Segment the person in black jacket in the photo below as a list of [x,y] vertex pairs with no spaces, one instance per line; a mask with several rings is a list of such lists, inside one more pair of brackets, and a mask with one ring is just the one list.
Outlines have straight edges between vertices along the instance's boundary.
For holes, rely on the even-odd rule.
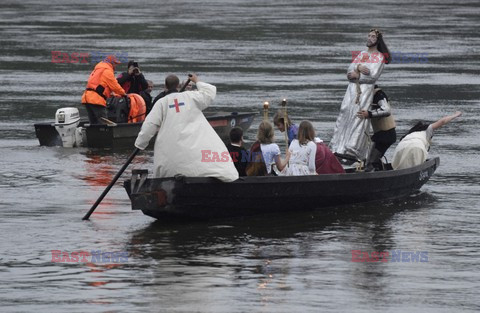
[[389,101],[387,96],[376,84],[374,87],[374,92],[373,103],[369,106],[368,110],[362,110],[357,113],[357,117],[364,119],[370,119],[374,134],[371,138],[372,142],[369,155],[367,159],[367,165],[365,171],[382,170],[382,166],[381,159],[389,147],[396,142],[396,132],[395,128],[396,126]]
[[146,113],[148,116],[148,114],[151,110],[153,106],[151,93],[153,89],[154,86],[152,81],[148,80],[147,81],[148,85],[147,89],[144,90],[140,92],[140,94],[144,100],[146,105]]
[[243,131],[241,127],[235,127],[231,129],[229,136],[230,136],[230,142],[227,146],[228,150],[236,168],[240,176],[246,176],[246,167],[248,163],[247,150],[242,146],[243,140]]
[[132,60],[127,63],[127,71],[120,74],[117,78],[118,83],[122,86],[126,93],[133,93],[140,94],[140,92],[148,88],[148,84],[144,76],[141,72],[138,63]]

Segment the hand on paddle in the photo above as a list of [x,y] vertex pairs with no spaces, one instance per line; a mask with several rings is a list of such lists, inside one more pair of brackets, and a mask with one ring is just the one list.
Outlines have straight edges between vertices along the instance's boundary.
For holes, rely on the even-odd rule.
[[197,83],[198,81],[198,77],[197,75],[193,73],[194,74],[189,74],[188,76],[189,80],[193,82],[193,83]]

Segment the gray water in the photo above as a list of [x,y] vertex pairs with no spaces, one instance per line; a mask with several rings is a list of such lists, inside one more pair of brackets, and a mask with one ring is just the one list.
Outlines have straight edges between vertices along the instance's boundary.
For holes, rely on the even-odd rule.
[[[0,255],[0,303],[2,312],[115,312],[120,311],[189,312],[370,312],[376,310],[391,312],[455,312],[480,310],[479,285],[479,159],[479,34],[480,6],[477,1],[324,1],[211,1],[162,2],[146,1],[2,1],[0,5],[0,117],[0,228],[2,236]],[[418,119],[432,121],[460,109],[465,115],[436,132],[430,155],[441,157],[441,166],[419,193],[406,199],[340,207],[317,211],[183,224],[164,224],[132,210],[121,184],[133,168],[150,168],[153,163],[151,150],[140,154],[87,222],[80,221],[132,151],[106,151],[78,148],[39,147],[32,124],[52,120],[58,107],[77,106],[86,117],[80,98],[93,64],[52,63],[52,51],[125,53],[139,62],[147,78],[155,82],[154,96],[159,92],[165,75],[172,72],[183,78],[190,72],[197,72],[203,80],[219,87],[213,110],[242,111],[261,110],[262,102],[269,101],[277,109],[282,98],[287,98],[289,111],[295,122],[311,119],[319,136],[329,142],[347,83],[345,76],[353,51],[364,49],[369,27],[380,27],[392,52],[427,54],[427,62],[395,63],[386,66],[379,82],[392,100],[399,136]],[[428,252],[428,262],[352,262],[352,250]],[[123,252],[129,257],[121,262],[52,262],[51,250]],[[253,140],[260,115],[245,136]]]

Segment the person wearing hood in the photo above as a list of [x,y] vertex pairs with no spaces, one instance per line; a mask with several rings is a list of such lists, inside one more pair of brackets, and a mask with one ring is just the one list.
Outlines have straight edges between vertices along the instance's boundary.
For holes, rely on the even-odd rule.
[[106,124],[105,119],[107,118],[106,99],[111,96],[112,92],[119,96],[126,96],[126,92],[115,79],[114,72],[116,66],[121,63],[114,55],[109,55],[102,61],[97,64],[91,73],[87,83],[86,88],[82,96],[82,103],[86,107],[90,124]]

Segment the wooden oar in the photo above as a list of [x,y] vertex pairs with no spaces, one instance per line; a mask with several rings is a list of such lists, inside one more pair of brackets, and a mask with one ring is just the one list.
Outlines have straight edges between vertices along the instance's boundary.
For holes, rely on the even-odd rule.
[[[191,81],[189,77],[186,82],[179,91],[179,92],[183,92]],[[192,77],[192,74],[187,75],[190,77]]]
[[107,124],[112,126],[116,126],[118,125],[114,122],[106,118],[102,117],[100,118],[107,123]]
[[[128,166],[133,160],[136,155],[141,150],[137,148],[136,148],[135,149],[126,162],[115,176],[111,182],[97,200],[87,213],[82,219],[83,220],[88,220],[91,214],[95,211],[96,207],[100,204],[103,199],[123,173]],[[184,91],[187,86],[190,82],[190,79],[187,79],[186,83],[184,85],[180,90],[180,92]],[[191,74],[189,74],[189,77],[191,77]]]
[[106,195],[116,182],[118,179],[120,177],[127,167],[132,161],[136,155],[140,150],[141,149],[136,148],[135,149],[126,162],[115,176],[111,182],[104,191],[87,213],[83,218],[83,220],[88,220],[90,216]]
[[284,112],[284,129],[285,135],[286,147],[287,151],[289,147],[288,142],[288,125],[287,127],[288,121],[287,106],[287,100],[285,99],[283,99],[281,104],[283,108]]

